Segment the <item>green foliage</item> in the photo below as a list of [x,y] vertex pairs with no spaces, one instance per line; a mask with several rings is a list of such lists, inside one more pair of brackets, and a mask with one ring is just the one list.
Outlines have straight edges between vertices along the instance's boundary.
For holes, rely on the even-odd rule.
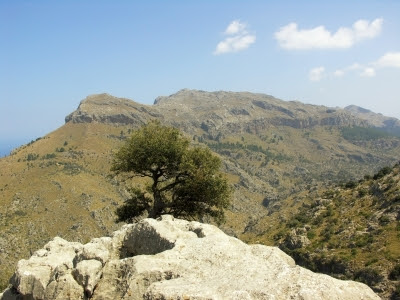
[[382,215],[379,219],[379,224],[383,226],[388,225],[390,222],[390,218],[386,215]]
[[141,190],[136,188],[131,188],[130,193],[131,197],[125,201],[124,205],[121,206],[116,209],[117,218],[117,222],[129,221],[133,221],[138,214],[133,216],[132,212],[142,212],[149,209],[151,206],[151,199],[144,194]]
[[348,267],[348,263],[337,256],[327,257],[322,254],[312,255],[307,251],[303,249],[296,249],[294,250],[282,249],[287,253],[294,258],[297,264],[313,271],[331,275],[338,274],[345,274]]
[[400,264],[397,264],[391,271],[388,276],[390,280],[400,280]]
[[355,273],[354,278],[355,276],[355,280],[357,280],[367,284],[367,285],[372,286],[377,284],[383,280],[383,276],[376,270],[372,268],[363,268],[365,269],[361,269]]
[[28,143],[27,146],[29,146],[36,142],[37,141],[41,140],[43,138],[40,137],[35,140],[30,140],[32,141]]
[[208,146],[215,151],[219,152],[220,153],[224,150],[228,149],[229,150],[246,150],[257,153],[261,153],[265,155],[267,160],[275,160],[281,162],[286,161],[290,161],[291,159],[292,158],[282,152],[276,153],[273,152],[268,149],[263,149],[261,146],[252,144],[243,144],[238,142],[234,143],[226,143],[221,142],[217,143],[207,143]]
[[366,180],[367,181],[372,179],[372,176],[367,174],[368,175],[364,175],[364,180]]
[[392,171],[392,168],[391,168],[387,166],[385,167],[384,167],[377,172],[372,178],[376,180],[381,178],[388,174]]
[[346,127],[342,128],[341,133],[342,137],[347,140],[350,141],[365,141],[374,140],[382,138],[389,137],[390,135],[382,130],[375,128],[356,127],[358,126],[354,127]]
[[41,157],[41,159],[52,159],[56,157],[56,154],[54,153],[49,153]]
[[63,172],[66,174],[71,175],[75,175],[79,174],[82,170],[82,167],[78,164],[70,162],[60,162],[61,165],[63,165]]
[[39,157],[39,155],[34,153],[29,153],[27,156],[26,160],[28,161],[32,161],[38,159]]
[[137,189],[131,189],[131,198],[127,200],[123,206],[117,209],[118,221],[131,221],[147,212],[149,217],[155,218],[163,214],[171,214],[177,217],[188,219],[200,219],[204,216],[211,216],[218,224],[224,220],[224,209],[228,208],[231,191],[226,179],[219,171],[221,160],[211,152],[209,148],[198,147],[190,148],[188,139],[177,129],[160,125],[158,122],[152,122],[133,132],[132,135],[114,156],[112,171],[125,174],[150,178],[151,182],[144,191]]
[[27,213],[25,211],[21,210],[16,210],[15,213],[15,215],[20,216],[25,216]]
[[374,240],[373,236],[370,234],[362,234],[364,235],[360,235],[355,238],[355,246],[360,248],[372,244]]
[[316,232],[311,230],[307,232],[307,237],[311,240],[315,238],[316,236]]
[[395,287],[395,288],[392,294],[390,299],[396,300],[400,299],[400,284],[397,284]]
[[363,189],[359,189],[358,192],[358,196],[361,198],[367,195],[368,193],[368,191],[366,189],[362,188]]
[[351,189],[356,187],[357,185],[358,184],[354,181],[349,181],[345,184],[345,188]]

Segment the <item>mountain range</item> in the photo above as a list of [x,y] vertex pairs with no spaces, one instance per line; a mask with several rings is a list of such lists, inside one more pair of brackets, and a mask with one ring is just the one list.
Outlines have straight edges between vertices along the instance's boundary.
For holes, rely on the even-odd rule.
[[[16,261],[27,256],[57,236],[73,241],[86,242],[92,237],[106,235],[117,229],[114,212],[116,207],[126,199],[128,186],[110,175],[110,166],[114,150],[119,148],[132,131],[154,118],[164,124],[180,128],[197,145],[203,144],[208,146],[223,159],[223,170],[235,190],[231,207],[227,212],[227,222],[221,228],[227,233],[248,241],[259,240],[269,245],[283,241],[271,237],[271,226],[275,226],[278,213],[281,224],[288,223],[295,213],[294,209],[305,201],[304,193],[318,192],[337,184],[360,180],[367,174],[374,174],[386,166],[392,166],[400,160],[400,121],[352,105],[343,109],[305,104],[295,101],[284,101],[268,95],[243,92],[238,93],[221,91],[211,92],[184,89],[170,96],[157,98],[153,105],[143,105],[128,99],[114,97],[108,94],[91,95],[82,100],[77,109],[65,118],[65,124],[51,133],[15,150],[8,156],[0,159],[0,227],[2,234],[0,241],[1,287],[5,287],[7,280],[14,270]],[[134,179],[130,184],[135,185],[141,179]]]

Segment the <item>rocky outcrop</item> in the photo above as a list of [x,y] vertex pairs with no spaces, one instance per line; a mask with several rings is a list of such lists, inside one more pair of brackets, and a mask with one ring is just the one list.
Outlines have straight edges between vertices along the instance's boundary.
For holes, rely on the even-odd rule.
[[354,116],[360,119],[366,120],[372,126],[380,128],[390,132],[400,134],[400,120],[393,117],[388,117],[383,115],[379,113],[375,113],[367,109],[353,105],[351,105],[344,108],[344,110],[348,111]]
[[291,250],[305,247],[312,243],[310,241],[306,236],[307,230],[306,228],[296,228],[298,229],[293,229],[286,237],[283,243],[283,245],[287,248]]
[[144,125],[149,119],[156,118],[160,118],[161,116],[148,106],[140,104],[128,99],[114,97],[105,93],[103,94],[91,95],[82,100],[77,110],[70,114],[65,118],[65,122],[80,123],[90,123],[94,122],[121,125],[133,124],[134,125]]
[[19,261],[15,274],[10,281],[13,286],[0,295],[0,299],[135,299],[379,299],[370,288],[361,283],[337,280],[329,276],[315,273],[295,265],[293,260],[277,248],[258,245],[248,245],[235,238],[226,235],[215,226],[175,219],[170,216],[164,216],[159,220],[145,219],[136,224],[125,225],[110,237],[97,238],[87,244],[71,243],[57,237],[47,244],[43,249],[36,251],[30,259]]
[[204,130],[213,136],[213,131],[225,132],[255,131],[271,126],[286,126],[303,129],[320,125],[339,126],[368,126],[368,121],[353,116],[350,112],[340,109],[329,109],[323,106],[309,105],[298,102],[280,100],[271,96],[267,95],[244,92],[210,92],[184,89],[167,97],[158,97],[152,106],[140,104],[128,99],[114,97],[108,94],[90,95],[82,101],[77,110],[66,117],[65,122],[82,123],[90,123],[95,122],[124,125],[142,125],[150,119],[156,118],[188,130],[192,127],[199,127],[203,124],[207,125],[208,130]]

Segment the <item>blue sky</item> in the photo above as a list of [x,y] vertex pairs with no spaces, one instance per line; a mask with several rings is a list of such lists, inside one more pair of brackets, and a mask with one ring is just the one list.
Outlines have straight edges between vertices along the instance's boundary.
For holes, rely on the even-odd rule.
[[400,1],[287,1],[80,1],[0,0],[0,145],[10,141],[29,141],[53,131],[64,123],[64,117],[77,108],[79,102],[89,94],[106,92],[116,96],[129,98],[144,104],[152,104],[156,96],[172,94],[183,88],[206,90],[250,91],[269,94],[284,100],[297,100],[308,103],[342,107],[354,104],[400,119]]

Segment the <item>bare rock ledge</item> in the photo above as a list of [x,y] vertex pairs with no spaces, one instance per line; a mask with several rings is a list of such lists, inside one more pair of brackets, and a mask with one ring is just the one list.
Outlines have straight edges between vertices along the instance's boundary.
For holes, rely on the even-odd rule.
[[111,237],[96,238],[84,245],[66,241],[57,237],[33,254],[29,260],[19,260],[15,274],[10,280],[12,286],[0,294],[1,300],[18,299],[198,299],[380,299],[368,286],[358,282],[338,280],[326,275],[315,273],[295,265],[294,260],[277,248],[260,245],[248,245],[235,238],[226,235],[215,226],[176,219],[170,216],[163,216],[159,220],[145,219],[136,224],[125,225]]

